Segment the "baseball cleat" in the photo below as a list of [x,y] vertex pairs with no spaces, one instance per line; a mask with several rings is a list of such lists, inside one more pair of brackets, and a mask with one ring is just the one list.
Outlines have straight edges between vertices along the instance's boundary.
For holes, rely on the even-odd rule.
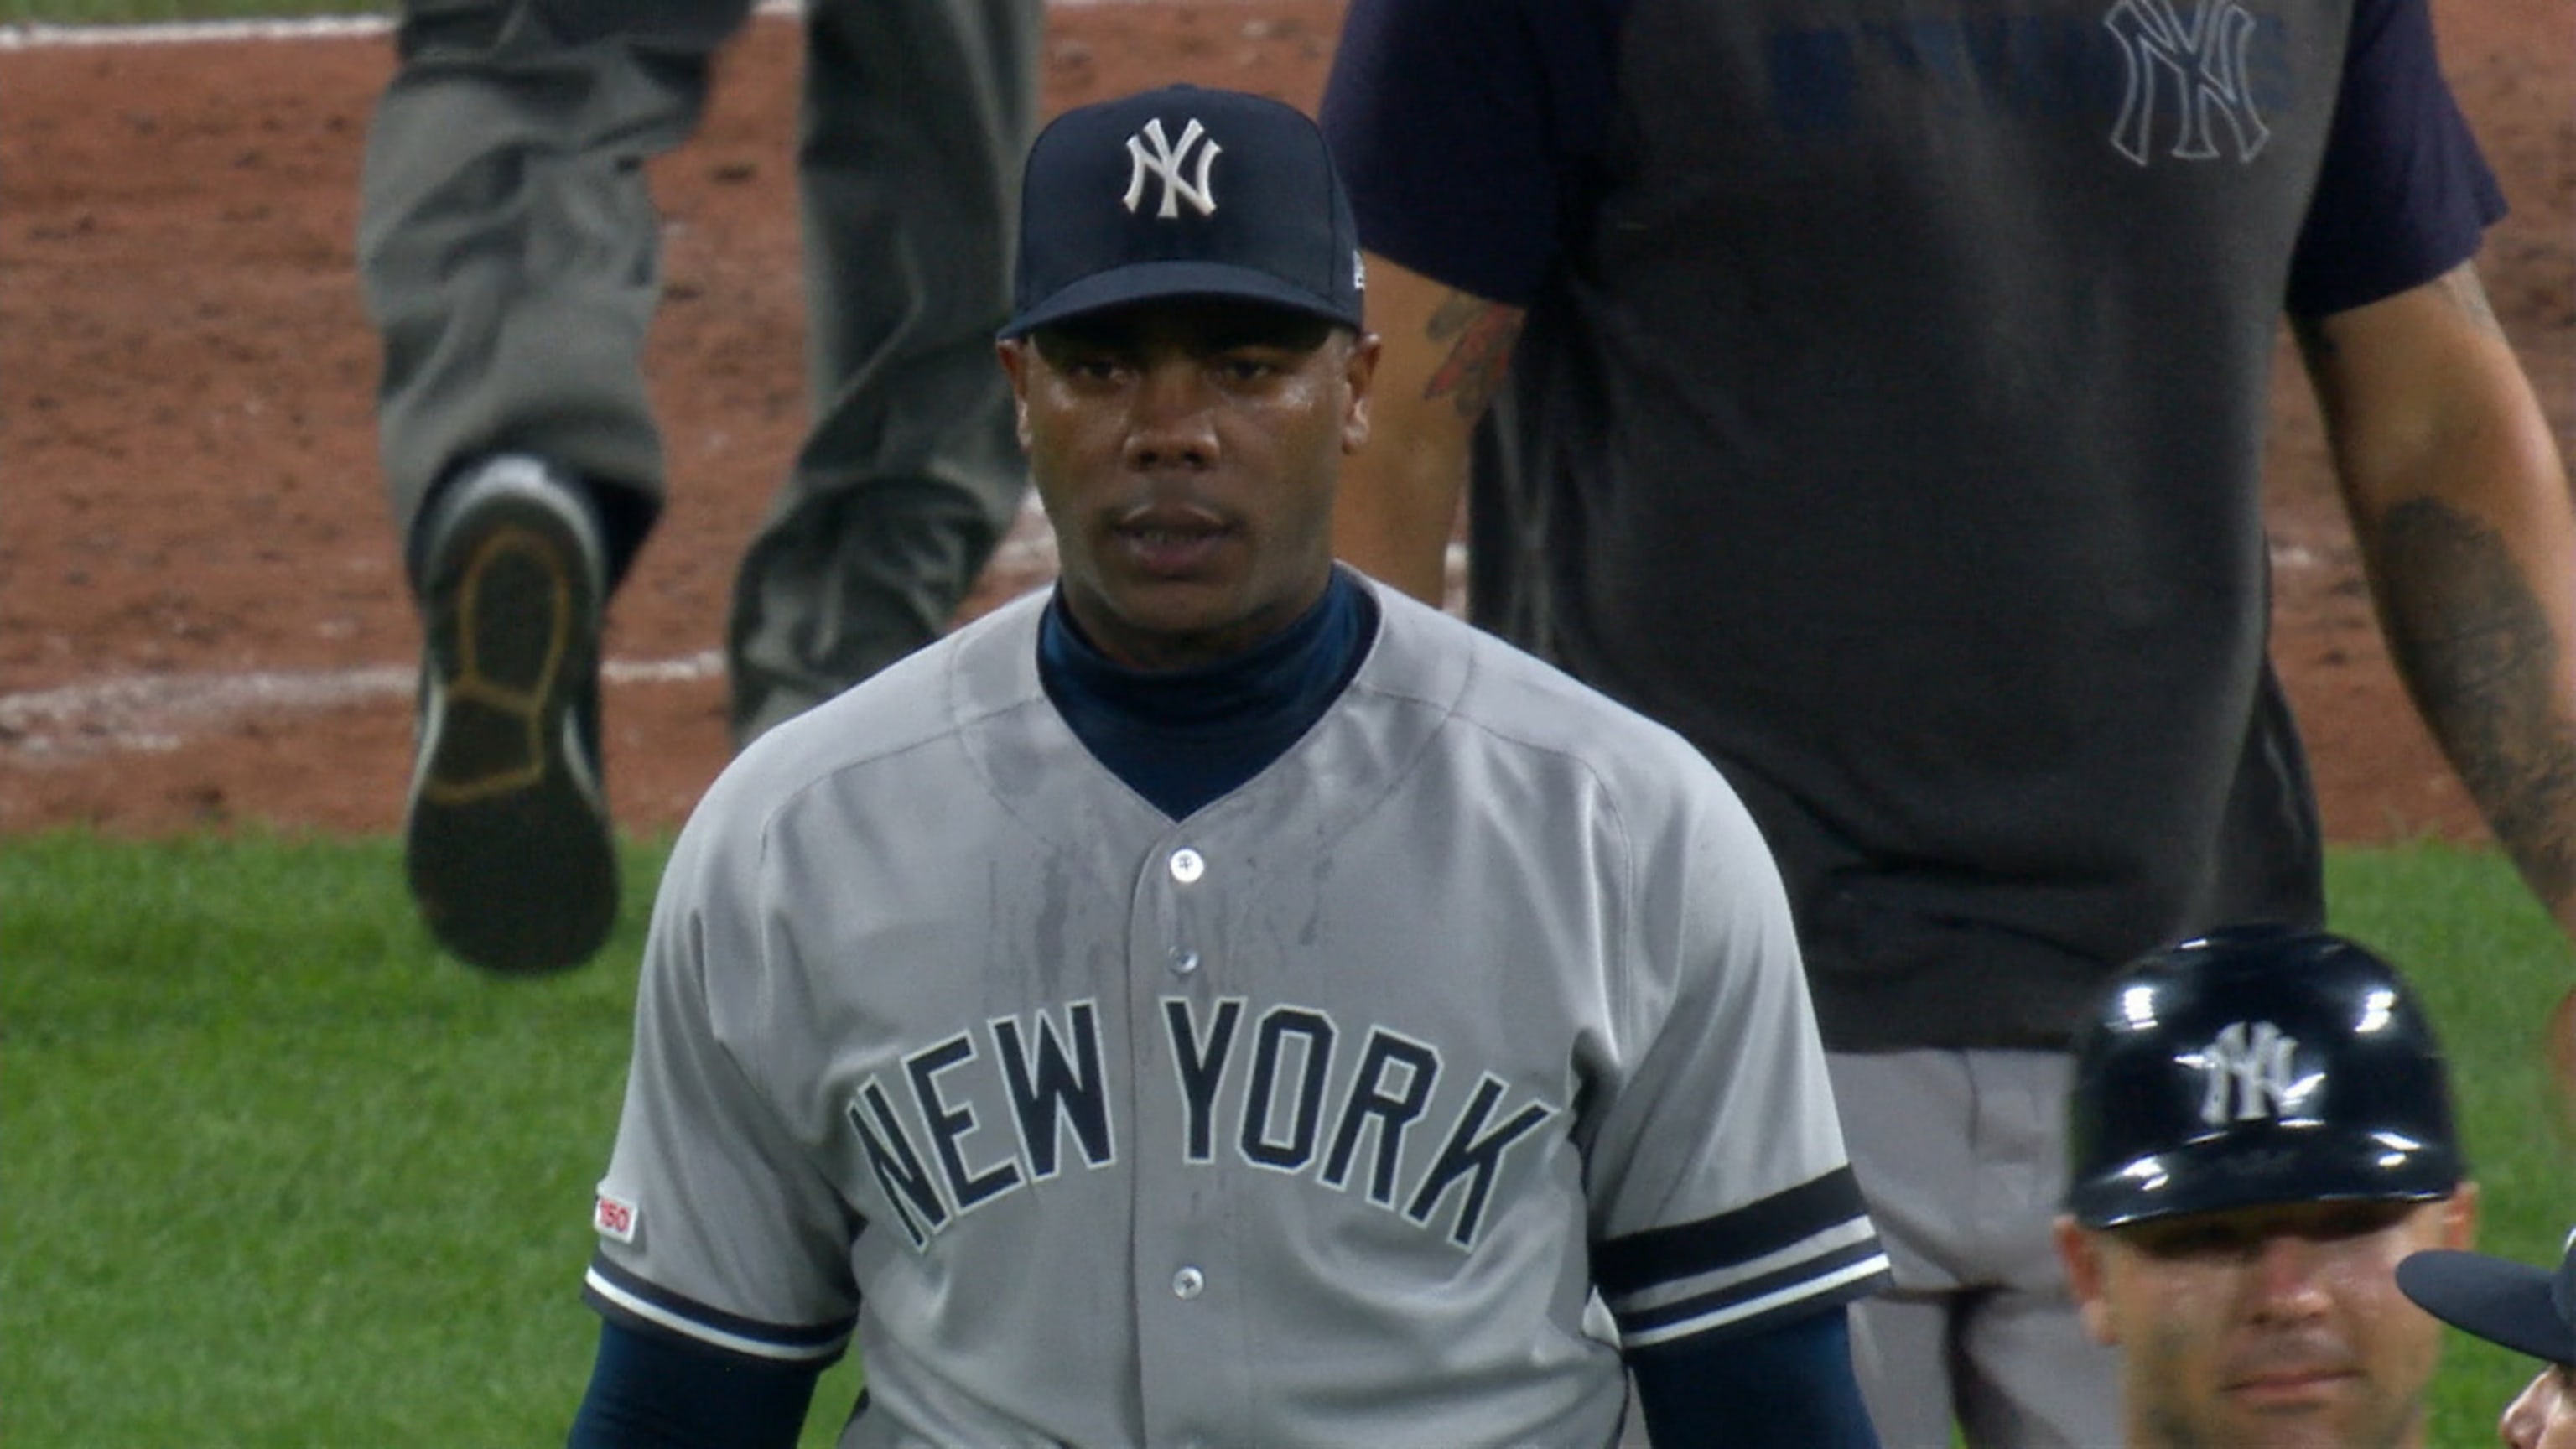
[[598,675],[606,574],[603,544],[577,482],[537,458],[503,455],[472,465],[434,505],[426,521],[420,578],[425,639],[412,779],[406,817],[406,874],[422,918],[443,947],[473,965],[512,975],[579,966],[600,948],[615,920],[619,887],[613,834],[602,785],[598,739]]

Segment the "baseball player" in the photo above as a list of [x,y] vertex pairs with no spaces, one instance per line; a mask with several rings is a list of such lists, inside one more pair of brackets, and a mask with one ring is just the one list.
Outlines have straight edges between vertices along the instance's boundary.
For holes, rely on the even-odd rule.
[[2420,1002],[2391,965],[2358,943],[2321,931],[2263,926],[2232,928],[2147,956],[2113,979],[2078,1033],[2068,1113],[2069,1185],[2056,1239],[2088,1331],[2120,1352],[2125,1441],[2133,1449],[2238,1449],[2293,1445],[2329,1449],[2418,1449],[2426,1440],[2424,1396],[2436,1366],[2440,1327],[2399,1293],[2398,1263],[2419,1250],[2466,1247],[2477,1202],[2452,1120],[2444,1063]]
[[2397,1266],[2397,1284],[2409,1299],[2439,1319],[2487,1341],[2541,1360],[2545,1366],[2502,1413],[2497,1432],[2506,1449],[2576,1449],[2576,1232],[2570,1233],[2555,1271],[2465,1251],[2437,1249],[2412,1254]]
[[1348,208],[1317,129],[1284,104],[1180,86],[1067,112],[1028,157],[1014,315],[1000,344],[1032,470],[1062,551],[1061,578],[756,741],[715,782],[674,848],[645,950],[633,1063],[585,1291],[606,1322],[573,1443],[788,1444],[818,1369],[856,1342],[868,1384],[839,1444],[1608,1445],[1635,1375],[1648,1427],[1667,1444],[1873,1445],[1850,1365],[1842,1305],[1881,1282],[1885,1264],[1847,1165],[1782,893],[1760,837],[1722,779],[1680,739],[1486,635],[1333,564],[1328,517],[1341,460],[1364,442],[1375,357]]
[[[620,885],[600,754],[598,681],[604,611],[663,508],[666,470],[641,364],[659,294],[658,220],[643,166],[696,129],[718,50],[747,18],[749,0],[409,0],[398,34],[401,61],[370,124],[361,187],[358,266],[384,355],[376,418],[384,481],[424,624],[421,706],[405,829],[407,882],[439,943],[472,964],[504,972],[550,971],[587,961],[616,922]],[[1036,126],[1043,0],[818,0],[804,7],[801,186],[813,426],[737,572],[725,654],[738,744],[941,633],[1016,514],[1027,486],[988,340],[1005,313],[1016,169]]]

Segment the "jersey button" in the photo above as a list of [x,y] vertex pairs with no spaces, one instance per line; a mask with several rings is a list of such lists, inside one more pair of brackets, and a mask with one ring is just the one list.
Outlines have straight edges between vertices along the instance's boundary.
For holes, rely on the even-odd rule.
[[1184,1300],[1195,1299],[1204,1291],[1205,1279],[1201,1271],[1194,1267],[1183,1267],[1174,1276],[1172,1285],[1175,1296]]
[[1198,881],[1205,872],[1205,860],[1195,849],[1181,848],[1170,857],[1169,866],[1172,877],[1181,884],[1187,885]]
[[1201,963],[1200,955],[1195,951],[1176,947],[1171,950],[1170,957],[1171,969],[1177,974],[1186,976],[1195,972]]

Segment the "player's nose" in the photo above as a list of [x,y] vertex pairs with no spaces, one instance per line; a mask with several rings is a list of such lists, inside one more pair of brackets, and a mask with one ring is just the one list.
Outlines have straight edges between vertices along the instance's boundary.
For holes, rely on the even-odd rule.
[[2265,1238],[2255,1250],[2251,1264],[2253,1307],[2258,1318],[2280,1320],[2301,1318],[2323,1312],[2327,1305],[2322,1259],[2316,1244],[2295,1233],[2279,1233]]
[[1204,467],[1214,462],[1217,451],[1213,392],[1203,370],[1187,357],[1166,357],[1143,369],[1131,393],[1125,455],[1129,468],[1147,470],[1177,467]]

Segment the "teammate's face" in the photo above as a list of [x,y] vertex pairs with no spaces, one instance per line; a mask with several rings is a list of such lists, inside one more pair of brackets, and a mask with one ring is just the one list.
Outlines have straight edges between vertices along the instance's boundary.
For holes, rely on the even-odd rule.
[[1143,669],[1183,668],[1229,657],[1284,627],[1321,596],[1331,569],[1330,513],[1341,460],[1367,438],[1366,398],[1378,343],[1284,309],[1253,304],[1187,300],[1131,306],[1079,319],[1000,348],[1016,396],[1019,433],[1058,542],[1061,587],[1073,617],[1094,644],[1120,663]]
[[2576,1372],[2563,1365],[2553,1365],[2536,1376],[2507,1408],[2499,1422],[2499,1437],[2507,1449],[2576,1449]]
[[2394,1265],[2414,1250],[2468,1245],[2474,1214],[2474,1190],[2466,1187],[2442,1202],[2292,1204],[2178,1217],[2100,1233],[2059,1224],[2059,1245],[2089,1331],[2122,1350],[2124,1405],[2131,1445],[2176,1449],[2395,1449],[2422,1443],[2423,1394],[2436,1365],[2440,1326],[2395,1288]]

